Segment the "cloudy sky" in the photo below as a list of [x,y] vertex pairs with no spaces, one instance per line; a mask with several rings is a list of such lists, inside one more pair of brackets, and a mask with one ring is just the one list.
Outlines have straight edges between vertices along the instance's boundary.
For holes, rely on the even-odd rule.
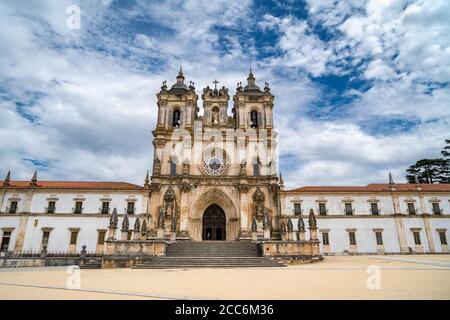
[[[146,170],[151,168],[152,151],[151,134],[156,118],[156,93],[164,79],[173,84],[181,58],[187,81],[194,80],[198,93],[216,78],[234,94],[237,81],[246,82],[250,60],[258,83],[270,82],[275,98],[275,122],[280,134],[280,152],[281,170],[288,187],[308,185],[349,185],[386,182],[389,170],[397,182],[403,182],[405,167],[424,157],[438,157],[444,141],[450,135],[450,1],[379,0],[373,1],[356,0],[256,1],[245,0],[133,1],[26,1],[0,1],[1,33],[0,38],[0,176],[11,170],[13,179],[29,179],[36,168],[40,179],[127,181],[142,184]],[[80,8],[80,29],[70,19],[74,4]]]

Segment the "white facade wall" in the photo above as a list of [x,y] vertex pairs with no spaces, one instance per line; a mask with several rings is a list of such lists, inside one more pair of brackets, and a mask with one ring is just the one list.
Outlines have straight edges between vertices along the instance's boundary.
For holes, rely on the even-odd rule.
[[[133,201],[135,205],[135,215],[129,215],[130,230],[132,229],[137,215],[145,213],[147,204],[144,198],[144,193],[139,191],[121,191],[113,190],[109,191],[87,190],[72,191],[68,190],[40,190],[32,192],[15,189],[2,192],[2,202],[0,206],[0,241],[3,236],[3,229],[13,228],[9,244],[9,251],[14,250],[20,230],[21,219],[25,223],[22,251],[30,251],[37,252],[41,250],[41,246],[43,234],[43,228],[51,228],[47,251],[65,252],[69,250],[71,232],[70,228],[79,229],[76,246],[76,251],[80,251],[83,245],[87,246],[87,251],[96,251],[98,236],[98,229],[107,230],[113,209],[117,208],[119,219],[116,238],[121,238],[121,226],[127,205],[127,201]],[[17,214],[8,214],[7,209],[11,198],[18,201]],[[74,214],[75,200],[83,198],[83,214]],[[110,201],[110,214],[100,214],[100,209],[103,201]],[[46,210],[49,200],[56,201],[55,213],[47,214]]]
[[[399,228],[396,219],[402,219],[400,231],[405,235],[407,249],[415,252],[417,247],[414,241],[413,230],[419,230],[423,253],[430,253],[430,249],[424,217],[424,212],[428,217],[434,252],[444,252],[437,229],[446,229],[446,237],[448,242],[450,227],[450,194],[443,193],[435,194],[430,194],[414,192],[395,194],[398,199],[398,207],[397,212],[403,215],[396,218],[394,207],[394,196],[385,192],[353,193],[349,192],[333,193],[303,193],[299,192],[287,194],[284,200],[285,210],[281,214],[292,219],[295,231],[297,228],[297,218],[294,213],[294,203],[300,203],[305,226],[308,227],[308,216],[310,209],[314,209],[314,213],[317,217],[318,237],[321,242],[320,249],[323,254],[322,233],[324,229],[328,232],[329,242],[328,253],[335,254],[342,254],[350,251],[349,229],[355,229],[357,253],[377,253],[376,235],[374,229],[382,230],[383,248],[385,253],[401,253]],[[432,210],[432,202],[438,201],[442,210],[442,216],[435,216]],[[415,202],[416,216],[408,216],[407,202]],[[377,201],[380,212],[378,216],[373,216],[370,210],[372,201]],[[354,212],[354,216],[346,216],[344,211],[346,202],[351,202]],[[319,216],[319,202],[326,203],[327,216]]]

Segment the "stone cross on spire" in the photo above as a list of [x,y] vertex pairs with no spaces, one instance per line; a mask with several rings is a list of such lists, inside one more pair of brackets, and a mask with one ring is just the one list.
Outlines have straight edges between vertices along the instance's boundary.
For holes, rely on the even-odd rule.
[[218,82],[219,81],[215,80],[213,82],[215,85],[215,89],[217,89],[217,86]]

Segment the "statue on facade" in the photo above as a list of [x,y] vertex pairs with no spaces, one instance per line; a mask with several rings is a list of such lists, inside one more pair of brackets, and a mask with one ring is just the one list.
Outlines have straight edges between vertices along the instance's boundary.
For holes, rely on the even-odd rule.
[[159,158],[155,158],[153,168],[153,174],[155,175],[159,175],[161,172],[161,160],[160,162]]
[[254,194],[253,195],[253,199],[255,207],[255,215],[258,219],[263,217],[264,211],[264,204],[265,198],[264,194],[261,190],[258,186]]
[[173,215],[175,208],[175,200],[176,198],[174,188],[171,186],[169,186],[169,187],[165,193],[164,197],[165,209],[165,215],[167,218],[171,218]]
[[164,228],[165,220],[164,216],[164,212],[163,208],[160,208],[160,210],[158,218],[158,228]]
[[264,209],[263,220],[263,227],[264,229],[268,229],[270,227],[270,223],[268,211],[267,209]]

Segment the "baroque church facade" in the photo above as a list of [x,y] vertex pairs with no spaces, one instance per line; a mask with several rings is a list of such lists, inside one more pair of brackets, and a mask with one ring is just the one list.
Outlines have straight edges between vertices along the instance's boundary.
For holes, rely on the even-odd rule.
[[274,97],[267,82],[261,90],[250,70],[245,87],[238,82],[235,94],[231,97],[226,87],[204,87],[200,101],[192,81],[187,85],[181,68],[175,83],[169,88],[165,81],[157,95],[157,122],[153,134],[154,153],[152,174],[147,173],[143,186],[122,182],[39,181],[36,172],[30,181],[14,181],[9,172],[0,185],[0,235],[2,252],[38,252],[43,249],[55,252],[79,252],[83,249],[108,254],[137,254],[164,255],[167,245],[174,242],[193,241],[253,242],[260,244],[263,256],[315,256],[331,254],[441,253],[448,252],[448,230],[450,226],[450,184],[397,184],[390,178],[388,183],[363,186],[334,187],[318,186],[285,190],[282,178],[278,173],[277,135],[273,121]]

